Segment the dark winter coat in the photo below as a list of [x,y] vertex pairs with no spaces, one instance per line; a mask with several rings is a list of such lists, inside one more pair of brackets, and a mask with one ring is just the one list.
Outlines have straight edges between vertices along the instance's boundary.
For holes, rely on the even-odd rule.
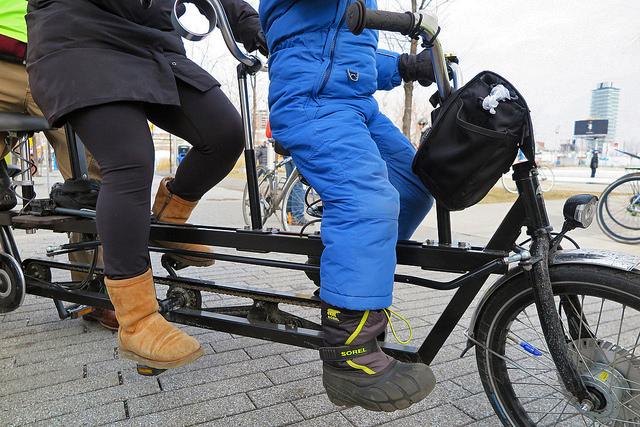
[[595,169],[599,168],[598,167],[599,160],[597,154],[594,154],[592,157],[590,165],[590,168]]
[[[138,0],[29,0],[29,12],[27,16],[29,45],[27,63],[31,88],[34,98],[51,124],[60,125],[64,115],[83,107],[119,101],[136,101],[179,106],[179,100],[175,79],[179,79],[199,90],[205,91],[219,84],[210,74],[188,59],[181,39],[173,29],[171,21],[172,0],[155,0],[149,9],[144,9]],[[251,51],[254,36],[259,24],[257,12],[243,0],[221,0],[235,35]]]

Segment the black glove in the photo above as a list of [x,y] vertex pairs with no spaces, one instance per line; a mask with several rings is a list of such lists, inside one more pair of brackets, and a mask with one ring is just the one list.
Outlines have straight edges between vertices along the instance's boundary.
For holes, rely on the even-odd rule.
[[431,85],[435,80],[433,68],[429,51],[426,49],[416,55],[404,54],[400,54],[398,66],[400,75],[405,82],[409,82],[418,81],[420,85],[425,86],[425,87]]
[[268,50],[266,38],[264,33],[261,28],[257,32],[252,40],[243,43],[246,49],[250,52],[257,50],[264,56],[268,56],[269,52]]

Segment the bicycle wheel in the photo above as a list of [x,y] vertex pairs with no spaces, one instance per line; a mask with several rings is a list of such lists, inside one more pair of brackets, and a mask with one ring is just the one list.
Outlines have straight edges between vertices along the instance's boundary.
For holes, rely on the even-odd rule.
[[283,229],[287,231],[310,233],[314,233],[320,231],[321,205],[321,200],[318,194],[304,179],[296,169],[285,186],[282,200],[281,213],[281,221]]
[[525,426],[558,425],[564,426],[637,425],[640,416],[640,375],[640,361],[635,354],[640,338],[638,323],[640,319],[640,274],[597,266],[559,265],[550,268],[552,285],[570,355],[577,367],[581,378],[591,393],[600,399],[599,406],[587,412],[580,412],[578,403],[564,388],[543,337],[531,287],[523,274],[497,289],[487,301],[476,327],[477,335],[476,358],[483,387],[495,411],[505,426]]
[[551,168],[544,166],[538,168],[538,177],[541,188],[543,192],[548,192],[552,190],[555,184],[555,176]]
[[501,180],[503,188],[508,192],[513,194],[517,194],[518,190],[515,182],[512,177],[512,173],[507,173],[502,176]]
[[[269,172],[265,167],[257,167],[258,185],[260,197],[260,207],[262,219],[262,225],[264,225],[269,217],[274,213],[271,205],[273,184],[274,177],[272,172]],[[248,184],[245,184],[242,201],[242,212],[245,225],[251,225],[251,213],[248,192]]]
[[630,174],[619,179],[606,188],[601,197],[598,207],[597,221],[601,229],[607,236],[616,241],[629,244],[640,244],[640,174]]

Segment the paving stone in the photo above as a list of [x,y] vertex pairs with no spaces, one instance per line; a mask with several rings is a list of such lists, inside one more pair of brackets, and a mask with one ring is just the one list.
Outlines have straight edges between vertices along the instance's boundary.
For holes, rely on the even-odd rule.
[[266,341],[255,338],[247,337],[232,338],[209,343],[216,353],[226,352],[227,351],[239,349],[245,349],[252,346],[260,345],[264,345]]
[[[151,395],[160,391],[157,381],[147,383],[127,384],[105,388],[92,392],[82,393],[71,396],[59,395],[59,399],[50,401],[40,402],[35,406],[31,400],[30,406],[25,406],[23,410],[17,410],[6,415],[7,423],[16,425],[44,420],[54,417],[60,416],[74,412],[81,412],[90,411],[91,408],[116,402],[123,402],[128,399],[132,399],[140,396]],[[0,419],[3,419],[1,412]]]
[[248,393],[254,403],[258,407],[264,407],[283,402],[292,401],[319,394],[324,391],[322,384],[321,379],[316,377],[295,381],[259,390]]
[[150,396],[130,400],[128,404],[131,416],[135,417],[155,412],[159,409],[165,410],[199,402],[207,402],[211,399],[219,398],[233,394],[246,392],[271,386],[272,384],[263,373],[257,373],[249,375],[223,380],[215,380],[211,382],[177,390],[166,391]]
[[459,385],[472,394],[484,393],[484,389],[478,373],[474,371],[474,373],[453,379],[452,381]]
[[55,322],[48,325],[28,325],[26,321],[19,321],[20,325],[10,325],[4,322],[0,331],[0,340],[3,340],[7,338],[19,337],[26,336],[26,339],[30,339],[31,334],[45,333],[62,329],[76,328],[80,320],[67,320],[63,321]]
[[290,366],[278,369],[266,371],[265,373],[271,380],[275,384],[281,384],[290,382],[296,380],[322,375],[322,362],[318,360],[312,362],[301,364],[294,366]]
[[[10,380],[3,380],[0,389],[0,396],[12,395],[30,390],[39,389],[58,384],[65,383],[83,378],[84,373],[81,367],[63,370],[53,371],[45,371],[38,375],[32,375],[25,377],[20,377]],[[0,400],[0,406],[3,404]]]
[[[56,329],[54,328],[40,332],[30,332],[23,335],[13,336],[15,337],[0,338],[2,340],[3,346],[9,347],[14,346],[20,346],[43,341],[52,341],[53,343],[57,343],[59,339],[70,336],[78,336],[88,332],[89,328],[79,322],[74,322],[74,324],[68,327]],[[2,329],[4,330],[5,326],[3,325]]]
[[459,409],[467,414],[476,420],[482,419],[494,415],[494,411],[489,401],[484,393],[479,393],[481,394],[472,395],[467,398],[459,399],[451,403]]
[[276,368],[286,366],[286,362],[279,356],[271,356],[265,358],[242,361],[235,363],[231,363],[222,367],[215,367],[164,377],[160,379],[164,390],[173,390],[188,387],[192,387],[196,385],[228,378],[236,377],[267,370],[271,368]]
[[290,403],[285,403],[277,405],[255,410],[232,416],[225,417],[212,422],[208,422],[201,425],[214,426],[255,427],[265,426],[264,427],[289,425],[304,419],[301,415]]
[[354,425],[342,415],[339,413],[334,412],[334,413],[329,414],[315,418],[306,420],[298,423],[293,424],[293,426],[298,427],[349,427]]
[[502,424],[499,419],[496,415],[493,415],[493,416],[482,419],[483,420],[474,421],[469,424],[466,425],[469,427],[497,427],[501,425],[503,425]]
[[286,353],[296,348],[296,347],[290,345],[279,343],[265,343],[265,344],[257,346],[247,348],[245,350],[250,357],[254,359],[276,354]]
[[350,421],[356,425],[361,426],[371,426],[385,423],[436,407],[448,404],[470,395],[464,389],[450,381],[443,381],[438,383],[433,392],[425,399],[404,410],[395,411],[391,413],[367,411],[361,408],[350,408],[342,411],[342,414]]
[[56,400],[63,396],[71,397],[77,395],[107,388],[119,385],[119,379],[117,373],[111,373],[101,377],[83,378],[34,389],[4,396],[0,401],[0,408],[10,410],[18,406],[24,406],[26,401],[35,401],[41,403],[52,400]]
[[290,365],[295,365],[311,361],[319,360],[318,350],[308,349],[300,349],[302,350],[297,350],[287,353],[282,354],[282,356]]
[[54,349],[47,351],[31,353],[23,353],[16,357],[16,363],[18,366],[43,362],[48,362],[52,360],[66,361],[74,356],[81,355],[85,355],[89,358],[96,360],[96,357],[101,360],[100,356],[95,356],[101,354],[107,357],[113,357],[116,342],[111,340],[103,340],[84,344],[70,345]]
[[304,417],[310,419],[336,411],[338,409],[334,404],[330,402],[325,392],[323,393],[294,401],[293,404]]
[[419,412],[408,417],[397,419],[389,423],[382,425],[392,427],[410,427],[427,425],[434,427],[440,426],[447,427],[462,426],[474,420],[451,405],[445,405]]
[[13,366],[15,362],[15,358],[13,357],[7,357],[0,359],[0,369],[6,369],[8,372],[8,369],[6,368],[13,367]]
[[111,334],[85,333],[83,334],[74,334],[69,336],[57,337],[50,339],[36,341],[29,343],[22,343],[11,346],[7,345],[0,349],[0,357],[11,356],[25,352],[29,353],[46,352],[47,350],[81,344],[89,344],[109,340],[110,342],[113,338]]
[[54,418],[45,420],[32,424],[34,426],[40,426],[44,427],[55,426],[67,427],[68,426],[91,426],[114,423],[114,422],[125,419],[125,412],[123,402],[115,402],[106,405],[90,408],[91,409],[71,413]]
[[256,408],[246,394],[237,394],[219,399],[208,400],[206,404],[199,403],[183,406],[167,411],[162,411],[153,413],[112,424],[115,426],[146,426],[181,427],[187,424],[191,425],[205,422],[236,414],[247,412]]

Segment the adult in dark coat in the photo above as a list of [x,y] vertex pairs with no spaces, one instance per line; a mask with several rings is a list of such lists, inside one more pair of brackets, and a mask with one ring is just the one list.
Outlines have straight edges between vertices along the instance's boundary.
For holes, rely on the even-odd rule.
[[[104,249],[105,281],[120,324],[119,337],[120,354],[148,366],[163,369],[181,366],[198,358],[203,352],[197,341],[171,325],[159,314],[148,253],[152,178],[154,173],[154,150],[148,121],[188,141],[193,147],[179,166],[174,179],[164,178],[152,208],[157,220],[173,223],[185,223],[200,198],[231,170],[242,150],[242,128],[239,114],[220,89],[217,81],[185,56],[183,44],[171,25],[172,0],[155,0],[148,9],[136,0],[29,0],[28,33],[30,41],[27,64],[33,96],[52,125],[69,122],[98,161],[103,177],[97,208],[97,225]],[[250,52],[259,48],[266,54],[264,38],[256,11],[242,0],[221,0],[235,34]],[[154,241],[154,245],[209,252],[208,247]],[[183,255],[179,261],[192,265],[211,265],[211,260]]]
[[594,178],[596,174],[597,169],[599,165],[598,151],[593,151],[592,158],[590,163],[591,173],[591,178]]

